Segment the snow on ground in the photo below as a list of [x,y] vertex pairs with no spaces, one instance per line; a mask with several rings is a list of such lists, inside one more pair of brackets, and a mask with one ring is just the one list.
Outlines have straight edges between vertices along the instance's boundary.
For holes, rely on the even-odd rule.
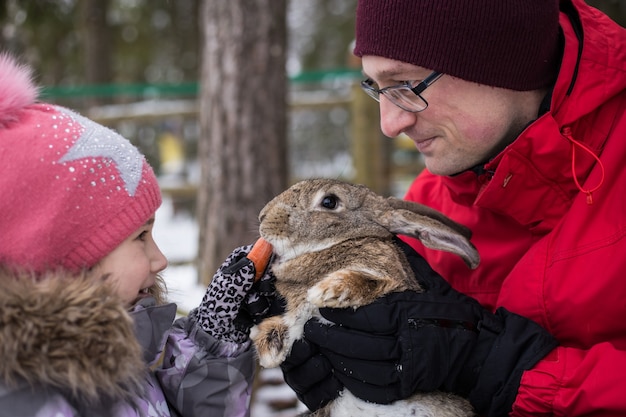
[[[171,263],[162,274],[166,282],[170,300],[178,305],[179,311],[186,312],[198,306],[201,301],[206,288],[197,284],[195,267],[190,263],[184,263],[191,260],[196,256],[198,231],[196,222],[190,214],[183,212],[175,213],[172,202],[165,196],[163,203],[156,214],[156,220],[153,231],[155,241]],[[257,384],[258,388],[254,390],[251,412],[251,417],[293,417],[307,410],[305,406],[298,401],[294,393],[284,382],[280,369],[264,369],[259,372]]]

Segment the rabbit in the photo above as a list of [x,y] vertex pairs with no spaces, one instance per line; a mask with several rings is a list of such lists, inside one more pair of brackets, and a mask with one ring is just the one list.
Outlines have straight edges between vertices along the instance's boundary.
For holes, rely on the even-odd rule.
[[[422,291],[401,249],[393,243],[394,234],[401,234],[418,238],[425,246],[458,254],[470,268],[476,268],[480,261],[478,252],[469,239],[472,232],[430,207],[392,197],[384,198],[366,187],[332,179],[308,179],[295,184],[269,202],[259,213],[259,234],[273,246],[271,269],[276,278],[276,289],[286,302],[285,312],[281,315],[266,318],[252,329],[251,337],[261,366],[271,368],[279,366],[286,358],[294,342],[302,337],[304,324],[312,317],[323,319],[319,313],[321,307],[343,308],[363,306],[388,293],[405,290]],[[475,416],[468,401],[455,395],[438,392],[430,393],[417,393],[408,399],[385,405],[371,403],[358,399],[345,389],[339,397],[321,409],[308,415],[318,417],[336,417],[360,415],[385,416]]]

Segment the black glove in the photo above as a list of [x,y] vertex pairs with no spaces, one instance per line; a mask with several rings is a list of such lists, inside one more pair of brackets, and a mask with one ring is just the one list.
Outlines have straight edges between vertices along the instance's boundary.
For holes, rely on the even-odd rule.
[[293,389],[299,400],[311,410],[316,410],[324,406],[339,395],[344,387],[343,383],[337,378],[330,362],[320,351],[317,346],[309,342],[305,337],[294,342],[289,355],[280,366],[286,383]]
[[[406,398],[417,391],[441,390],[468,397],[478,413],[486,415],[506,415],[511,410],[523,371],[530,368],[557,345],[555,339],[542,328],[532,321],[501,308],[494,314],[481,307],[477,301],[452,289],[412,248],[398,239],[397,244],[403,248],[418,280],[424,289],[423,294],[407,291],[388,295],[367,306],[356,309],[321,309],[321,316],[337,324],[333,326],[323,324],[317,320],[311,320],[305,325],[304,336],[308,349],[293,349],[288,359],[282,367],[286,381],[308,408],[315,410],[335,398],[342,385],[362,399],[383,404]],[[314,378],[327,383],[310,383],[300,370],[313,367],[319,374]]]
[[230,254],[215,274],[206,291],[200,306],[191,313],[204,330],[219,340],[237,343],[242,343],[248,340],[249,332],[252,325],[271,315],[281,313],[280,305],[276,298],[276,292],[274,287],[275,277],[267,271],[258,282],[254,282],[255,270],[254,264],[246,257],[253,245],[249,245],[237,248]]
[[245,299],[242,304],[238,314],[234,321],[235,327],[248,330],[254,325],[258,324],[265,318],[284,313],[285,305],[283,297],[277,297],[277,292],[275,286],[276,279],[269,267],[260,279],[253,284]]

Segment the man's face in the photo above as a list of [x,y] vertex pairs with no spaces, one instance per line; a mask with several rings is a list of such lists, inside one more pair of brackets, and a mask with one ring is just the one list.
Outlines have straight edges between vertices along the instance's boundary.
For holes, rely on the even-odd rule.
[[[521,92],[477,84],[444,74],[420,95],[430,104],[427,109],[418,113],[407,112],[398,107],[381,94],[380,101],[381,129],[386,136],[393,138],[403,133],[412,139],[424,158],[427,169],[437,175],[452,175],[468,169],[493,157],[516,138],[528,123],[537,117],[539,107],[545,91],[529,91]],[[400,84],[404,81],[421,81],[431,73],[429,69],[377,56],[364,56],[362,60],[363,72],[381,88]]]

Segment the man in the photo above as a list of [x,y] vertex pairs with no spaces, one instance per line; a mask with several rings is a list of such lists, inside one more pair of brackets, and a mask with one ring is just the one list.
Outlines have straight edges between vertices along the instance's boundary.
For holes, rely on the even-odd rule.
[[336,397],[344,387],[365,400],[387,404],[417,391],[442,390],[465,395],[481,415],[626,415],[625,380],[626,358],[626,180],[626,31],[581,0],[392,0],[358,0],[355,55],[362,58],[365,91],[380,102],[381,127],[386,136],[408,135],[425,158],[426,170],[416,178],[405,198],[430,205],[470,228],[482,261],[473,272],[453,255],[424,248],[417,240],[405,239],[420,256],[406,249],[419,281],[427,288],[423,294],[398,293],[357,311],[323,310],[324,317],[340,325],[330,327],[313,320],[306,324],[304,340],[297,344],[283,367],[287,382],[309,408],[316,409]]

